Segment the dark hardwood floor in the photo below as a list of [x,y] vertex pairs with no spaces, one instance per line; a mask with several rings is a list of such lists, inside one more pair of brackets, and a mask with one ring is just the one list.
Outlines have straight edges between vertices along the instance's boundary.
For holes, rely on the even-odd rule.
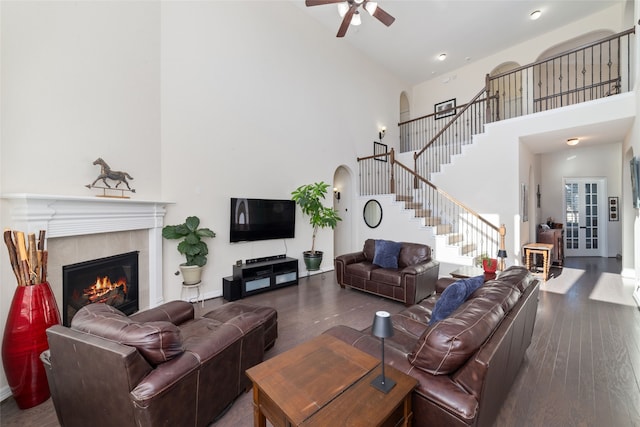
[[[612,258],[568,258],[564,268],[554,268],[550,279],[542,287],[533,340],[509,398],[504,403],[495,426],[640,426],[640,312],[631,298],[632,286],[620,280],[620,261]],[[301,278],[299,285],[247,298],[252,303],[274,306],[278,310],[279,336],[274,347],[266,354],[269,358],[319,334],[333,325],[344,324],[363,329],[370,324],[376,311],[382,309],[394,313],[405,308],[402,304],[356,291],[340,289],[335,282],[333,271],[324,274]],[[58,426],[51,400],[26,411],[20,411],[11,397],[0,404],[0,426]],[[213,426],[218,427],[248,427],[254,425],[250,392],[239,397],[229,411]],[[197,313],[205,312],[224,303],[221,298],[206,301],[204,309],[196,305]]]

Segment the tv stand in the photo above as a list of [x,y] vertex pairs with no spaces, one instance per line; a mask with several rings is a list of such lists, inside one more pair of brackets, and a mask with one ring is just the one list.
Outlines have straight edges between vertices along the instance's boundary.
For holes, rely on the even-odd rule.
[[233,278],[239,282],[241,287],[241,297],[243,297],[284,287],[298,284],[298,259],[286,257],[280,259],[233,266]]

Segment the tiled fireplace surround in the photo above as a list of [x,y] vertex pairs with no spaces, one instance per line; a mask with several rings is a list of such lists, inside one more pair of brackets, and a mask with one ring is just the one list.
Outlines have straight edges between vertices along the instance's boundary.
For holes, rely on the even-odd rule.
[[162,238],[161,233],[166,206],[170,203],[126,199],[37,195],[25,194],[6,194],[2,196],[9,207],[10,228],[38,234],[38,230],[46,230],[48,253],[48,278],[60,310],[62,302],[62,266],[132,251],[139,251],[139,296],[140,310],[163,303],[162,273]]

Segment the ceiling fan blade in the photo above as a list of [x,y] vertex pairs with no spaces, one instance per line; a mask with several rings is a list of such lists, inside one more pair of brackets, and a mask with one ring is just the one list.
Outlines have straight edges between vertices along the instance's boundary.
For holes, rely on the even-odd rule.
[[346,1],[344,0],[306,0],[305,2],[306,6],[310,7],[311,6],[315,6],[322,5],[340,3]]
[[396,19],[378,6],[373,14],[374,17],[376,18],[386,26],[390,26],[395,20]]
[[354,3],[348,10],[345,15],[342,22],[336,37],[344,37],[350,24],[353,15],[358,7],[358,4]]

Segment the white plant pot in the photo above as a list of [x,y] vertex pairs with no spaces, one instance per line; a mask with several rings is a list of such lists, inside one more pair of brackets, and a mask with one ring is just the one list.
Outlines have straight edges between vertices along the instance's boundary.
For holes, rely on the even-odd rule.
[[179,266],[183,277],[183,283],[186,285],[192,285],[197,283],[201,281],[203,267],[197,266],[189,266],[182,264]]

